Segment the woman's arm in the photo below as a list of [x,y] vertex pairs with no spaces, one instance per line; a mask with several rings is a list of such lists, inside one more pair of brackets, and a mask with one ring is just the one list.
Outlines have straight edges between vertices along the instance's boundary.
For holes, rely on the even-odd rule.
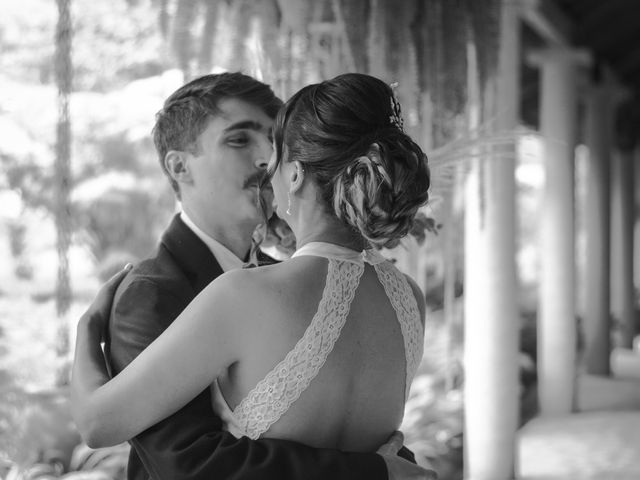
[[230,304],[239,292],[222,279],[214,282],[204,289],[162,335],[129,364],[120,374],[109,380],[100,344],[107,319],[99,312],[101,304],[110,303],[120,279],[115,277],[101,289],[93,303],[78,323],[75,360],[72,373],[71,392],[72,413],[81,434],[90,447],[99,447],[113,445],[129,439],[177,410],[209,386],[218,374],[237,359],[237,329],[232,327],[231,320],[236,317]]

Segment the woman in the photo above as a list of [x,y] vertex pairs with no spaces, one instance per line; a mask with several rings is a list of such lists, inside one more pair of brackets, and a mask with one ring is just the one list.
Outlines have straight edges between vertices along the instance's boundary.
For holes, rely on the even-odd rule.
[[[403,131],[399,106],[388,84],[364,74],[347,74],[301,89],[280,109],[274,131],[274,152],[268,169],[279,215],[288,222],[297,239],[298,249],[290,260],[266,267],[228,272],[211,283],[152,345],[111,381],[104,370],[100,347],[102,325],[95,324],[87,314],[79,323],[72,389],[73,414],[83,437],[94,446],[107,446],[127,440],[180,408],[210,384],[216,410],[234,436],[286,438],[313,446],[351,451],[375,451],[400,425],[408,389],[422,354],[424,298],[416,284],[383,258],[374,247],[393,246],[408,232],[419,207],[428,200],[429,173],[424,153]],[[166,357],[174,358],[171,365],[158,369]]]

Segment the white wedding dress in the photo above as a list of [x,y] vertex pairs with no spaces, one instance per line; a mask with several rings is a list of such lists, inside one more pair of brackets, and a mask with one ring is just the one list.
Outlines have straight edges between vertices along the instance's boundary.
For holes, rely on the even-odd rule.
[[221,417],[225,429],[237,437],[246,436],[255,440],[266,432],[289,408],[300,396],[319,372],[333,348],[345,323],[353,299],[366,263],[373,266],[395,311],[403,336],[406,360],[405,402],[412,381],[423,353],[423,327],[418,307],[413,291],[406,278],[395,266],[375,250],[355,251],[333,244],[312,241],[295,252],[292,258],[304,255],[309,255],[327,258],[329,263],[325,286],[317,311],[303,336],[281,362],[266,375],[233,410],[228,405],[217,382],[212,385],[212,399],[214,411]]

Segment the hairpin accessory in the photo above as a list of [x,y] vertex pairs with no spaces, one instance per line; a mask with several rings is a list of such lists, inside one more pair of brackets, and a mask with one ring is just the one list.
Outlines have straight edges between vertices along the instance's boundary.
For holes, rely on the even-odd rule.
[[404,125],[401,113],[401,107],[399,102],[396,96],[395,91],[398,86],[398,82],[394,82],[390,84],[392,92],[390,99],[391,115],[389,116],[389,120],[391,124],[400,130],[404,132]]

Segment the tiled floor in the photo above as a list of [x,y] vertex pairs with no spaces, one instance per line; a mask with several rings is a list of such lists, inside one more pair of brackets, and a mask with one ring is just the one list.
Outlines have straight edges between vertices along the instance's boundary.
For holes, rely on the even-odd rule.
[[578,382],[578,405],[582,412],[556,418],[534,418],[519,431],[517,467],[517,479],[525,480],[640,480],[640,381],[612,379],[584,376]]

